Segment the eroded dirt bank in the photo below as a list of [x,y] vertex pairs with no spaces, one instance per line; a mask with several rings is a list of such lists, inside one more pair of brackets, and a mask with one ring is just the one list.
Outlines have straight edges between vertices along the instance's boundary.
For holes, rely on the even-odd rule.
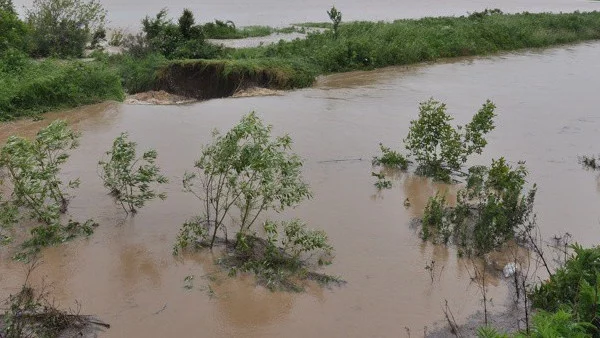
[[[503,155],[512,162],[526,159],[531,181],[539,184],[536,208],[541,229],[547,237],[567,231],[584,246],[598,244],[599,190],[596,176],[579,168],[576,155],[598,152],[596,136],[600,128],[600,116],[593,99],[600,85],[598,57],[600,44],[592,43],[562,48],[489,57],[455,60],[447,63],[341,74],[321,79],[314,88],[267,97],[214,100],[181,106],[144,106],[107,103],[67,112],[45,114],[45,121],[19,121],[0,125],[1,140],[12,134],[31,135],[55,118],[65,118],[83,133],[81,146],[72,156],[63,174],[80,177],[82,183],[70,207],[76,218],[93,218],[101,225],[92,237],[44,250],[43,262],[33,279],[52,283],[55,299],[67,308],[80,301],[83,313],[93,314],[112,325],[101,337],[227,336],[242,337],[291,337],[324,336],[334,337],[403,336],[409,327],[414,337],[445,323],[441,308],[447,299],[460,324],[481,308],[477,289],[470,284],[464,261],[459,260],[454,250],[422,242],[409,222],[421,213],[428,197],[445,187],[406,173],[394,177],[394,188],[378,193],[372,183],[370,157],[377,153],[379,141],[398,149],[411,121],[417,114],[417,103],[432,96],[446,102],[457,123],[465,123],[487,97],[498,105],[497,126],[483,155],[470,164],[484,164]],[[336,250],[336,260],[325,272],[343,277],[349,283],[344,287],[327,291],[310,284],[306,293],[273,293],[257,287],[250,277],[230,278],[219,272],[212,263],[219,251],[175,258],[171,251],[179,226],[198,210],[195,199],[182,192],[180,182],[185,169],[191,169],[202,145],[209,140],[213,128],[228,129],[250,110],[255,110],[279,133],[291,133],[295,149],[306,161],[304,172],[315,197],[303,206],[278,217],[301,217],[310,224],[327,231]],[[131,219],[108,197],[96,172],[97,161],[121,132],[126,130],[142,149],[157,148],[160,164],[171,181],[166,190],[169,199],[152,203]],[[18,288],[25,272],[23,264],[9,260],[10,251],[0,250],[0,299]],[[493,311],[503,311],[508,288],[499,279],[491,279],[489,297],[494,299]],[[424,267],[434,259],[438,268],[433,283]],[[191,289],[184,288],[185,276],[194,276]],[[405,199],[410,198],[411,208],[402,206]]]
[[[237,67],[235,61],[230,61],[191,60],[187,61],[173,62],[160,71],[155,89],[179,96],[201,100],[230,97],[244,92],[246,96],[260,95],[261,91],[275,94],[275,90],[289,88],[290,84],[287,82],[286,75],[282,73],[280,69],[265,67]],[[249,95],[253,90],[256,95]]]

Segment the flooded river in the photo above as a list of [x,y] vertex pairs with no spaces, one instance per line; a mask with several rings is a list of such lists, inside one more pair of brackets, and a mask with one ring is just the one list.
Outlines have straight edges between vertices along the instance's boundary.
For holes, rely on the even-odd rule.
[[[446,102],[457,123],[465,123],[488,97],[498,105],[497,129],[491,133],[485,153],[469,164],[486,164],[503,155],[510,161],[527,160],[531,181],[539,184],[536,207],[539,223],[545,238],[567,231],[583,245],[597,244],[600,237],[600,186],[596,174],[583,170],[577,163],[577,155],[600,153],[597,137],[600,127],[597,92],[600,87],[600,42],[489,57],[451,60],[442,63],[342,74],[321,78],[314,88],[285,93],[281,96],[214,100],[182,106],[144,106],[107,103],[62,113],[49,113],[43,122],[20,121],[0,126],[2,140],[12,133],[31,135],[55,118],[65,118],[83,133],[81,146],[71,157],[64,173],[70,177],[80,176],[82,184],[69,208],[77,218],[94,218],[101,225],[92,237],[43,251],[43,264],[34,275],[52,284],[56,300],[66,307],[82,303],[82,312],[95,314],[113,326],[101,337],[187,337],[191,336],[272,337],[403,337],[407,326],[414,337],[443,320],[442,306],[446,298],[460,322],[481,307],[476,286],[469,286],[469,276],[454,250],[422,243],[409,221],[420,214],[426,201],[440,187],[425,179],[406,174],[396,178],[394,188],[378,193],[372,183],[370,158],[378,152],[378,142],[400,148],[411,119],[416,118],[418,102],[433,97]],[[295,142],[293,149],[306,160],[304,174],[313,189],[314,198],[284,216],[299,216],[311,225],[326,230],[336,250],[336,260],[324,272],[342,276],[349,284],[331,290],[310,286],[306,293],[271,293],[255,285],[251,278],[203,277],[215,271],[209,252],[175,259],[170,252],[181,223],[199,211],[195,200],[182,192],[180,181],[185,170],[191,168],[202,144],[209,141],[212,128],[228,129],[252,109],[274,126],[275,134],[289,133]],[[141,148],[157,148],[160,164],[172,182],[167,186],[168,200],[153,202],[129,220],[107,195],[96,173],[96,163],[121,131],[128,131]],[[0,251],[0,299],[15,291],[23,280],[24,265],[9,261],[7,251]],[[507,287],[493,280],[494,311],[501,311]],[[434,259],[438,276],[432,284],[425,265]],[[193,289],[184,289],[184,277],[194,275]],[[406,210],[402,202],[408,197],[413,205]]]
[[[374,0],[367,3],[359,0],[339,0],[332,2],[324,2],[320,0],[307,0],[303,1],[291,0],[208,0],[197,2],[178,0],[171,1],[147,0],[124,1],[120,0],[101,0],[102,5],[108,10],[108,18],[111,27],[120,27],[138,29],[142,18],[147,15],[153,15],[166,6],[172,15],[178,17],[185,7],[193,11],[198,22],[206,22],[218,19],[233,20],[238,26],[257,25],[284,26],[294,23],[313,21],[328,21],[326,11],[333,4],[342,11],[344,20],[392,20],[402,18],[413,18],[427,16],[452,15],[464,15],[468,12],[478,11],[488,8],[499,8],[507,12],[519,12],[523,11],[538,12],[562,12],[600,10],[600,2],[592,0],[504,0],[500,1],[482,0],[466,0],[448,1],[422,0],[417,2],[408,0]],[[15,5],[23,13],[22,6],[31,6],[32,0],[13,0]]]

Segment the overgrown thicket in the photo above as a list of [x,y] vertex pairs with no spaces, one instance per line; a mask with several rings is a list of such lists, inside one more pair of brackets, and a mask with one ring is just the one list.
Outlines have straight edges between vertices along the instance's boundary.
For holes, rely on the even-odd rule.
[[193,14],[190,10],[185,9],[178,21],[174,23],[167,17],[168,13],[166,9],[163,9],[153,17],[146,16],[142,21],[142,33],[136,36],[130,36],[126,39],[124,44],[129,53],[136,58],[144,57],[153,53],[158,53],[169,59],[185,59],[189,58],[193,59],[214,58],[220,54],[220,48],[205,41],[205,35],[202,25],[196,24]]
[[66,241],[79,235],[90,235],[93,231],[93,220],[88,220],[82,223],[66,218],[69,201],[73,197],[68,193],[79,186],[79,179],[75,178],[67,182],[63,182],[61,175],[61,168],[69,158],[69,152],[78,146],[79,134],[71,130],[64,121],[57,120],[47,127],[40,130],[34,140],[29,140],[23,137],[11,136],[0,151],[0,166],[10,185],[2,190],[11,189],[10,199],[1,203],[0,208],[0,231],[0,239],[4,242],[12,242],[14,228],[17,224],[25,226],[26,214],[34,223],[28,232],[32,235],[21,244],[23,251],[19,253],[18,258],[25,258],[29,255],[38,251],[40,247],[57,244]]
[[26,22],[21,21],[16,14],[10,1],[4,1],[0,9],[0,121],[6,121],[17,117],[34,115],[51,110],[72,107],[109,100],[122,100],[124,96],[118,73],[102,63],[86,63],[74,61],[60,61],[50,59],[38,62],[28,57],[48,56],[66,58],[82,56],[86,46],[90,44],[94,30],[103,30],[105,12],[98,3],[93,0],[89,2],[78,0],[36,0],[28,11]]
[[[181,229],[174,250],[175,255],[184,249],[197,249],[203,246],[212,247],[217,244],[234,240],[226,246],[235,253],[224,263],[233,270],[253,271],[265,285],[272,288],[293,286],[290,276],[308,277],[308,263],[300,259],[310,253],[321,253],[319,262],[323,263],[331,252],[325,232],[308,230],[304,223],[297,220],[281,223],[266,220],[261,227],[256,226],[271,212],[280,212],[295,206],[311,196],[308,186],[303,180],[301,174],[302,161],[294,154],[290,152],[292,141],[289,136],[272,137],[272,127],[264,124],[254,112],[242,117],[240,122],[224,135],[215,131],[213,142],[203,147],[200,158],[195,163],[195,171],[184,175],[184,189],[200,201],[199,215],[186,222]],[[266,238],[261,237],[261,232],[266,233]],[[234,231],[233,239],[228,235]]]
[[105,35],[104,26],[107,12],[97,0],[34,0],[31,7],[27,9],[26,21],[30,29],[31,48],[30,52],[33,56],[40,57],[54,56],[61,57],[81,57],[89,44],[97,44]]
[[0,57],[9,51],[9,53],[22,52],[28,50],[29,45],[28,40],[28,36],[29,30],[25,23],[20,20],[14,8],[12,1],[8,0],[4,0],[0,2]]
[[35,0],[26,11],[25,20],[21,20],[16,13],[12,1],[5,0],[0,6],[0,57],[7,51],[24,53],[34,57],[58,57],[62,58],[81,57],[87,47],[93,47],[99,43],[105,35],[104,29],[106,12],[97,0]]

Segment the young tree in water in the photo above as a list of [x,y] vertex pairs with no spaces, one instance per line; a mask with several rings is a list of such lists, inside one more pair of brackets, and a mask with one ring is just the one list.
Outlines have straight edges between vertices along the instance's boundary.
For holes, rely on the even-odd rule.
[[[82,224],[72,221],[64,224],[61,215],[66,213],[71,197],[67,190],[77,188],[79,184],[79,178],[65,183],[60,178],[61,169],[70,156],[68,152],[78,147],[80,134],[69,128],[66,122],[58,120],[39,131],[33,141],[22,137],[11,136],[0,151],[0,163],[12,187],[11,200],[1,203],[0,217],[3,229],[9,229],[19,221],[19,210],[24,209],[28,211],[30,218],[43,224],[31,229],[32,238],[24,244],[35,249],[41,246],[59,243],[71,238],[80,233],[91,234],[91,219]],[[5,241],[10,240],[10,236],[3,235]]]
[[441,181],[450,182],[452,174],[460,170],[462,166],[473,153],[481,154],[483,149],[488,144],[485,135],[494,129],[495,105],[489,100],[484,103],[481,109],[473,116],[472,121],[465,126],[453,127],[450,123],[454,118],[447,113],[445,104],[430,98],[429,100],[421,103],[419,109],[419,119],[411,121],[408,135],[404,141],[405,145],[418,164],[417,173],[425,176],[429,176]]
[[214,132],[213,141],[202,149],[201,155],[195,164],[195,172],[185,174],[183,180],[184,189],[195,196],[202,202],[199,216],[184,224],[178,239],[178,246],[182,248],[190,244],[205,242],[212,248],[220,231],[227,237],[227,221],[234,219],[238,234],[249,234],[254,224],[264,212],[271,210],[278,212],[294,206],[311,196],[308,186],[303,180],[301,174],[302,162],[298,156],[290,152],[292,141],[288,135],[277,137],[271,137],[272,126],[265,125],[253,111],[242,118],[240,122],[224,135]]
[[163,200],[166,198],[166,194],[157,192],[154,187],[157,185],[168,183],[168,179],[160,173],[160,169],[156,164],[157,152],[152,149],[145,152],[139,158],[136,154],[136,143],[128,140],[128,133],[123,133],[114,140],[111,150],[107,151],[104,159],[98,163],[100,169],[99,174],[105,186],[121,205],[126,213],[136,213],[138,209],[143,207],[145,203],[158,197]]

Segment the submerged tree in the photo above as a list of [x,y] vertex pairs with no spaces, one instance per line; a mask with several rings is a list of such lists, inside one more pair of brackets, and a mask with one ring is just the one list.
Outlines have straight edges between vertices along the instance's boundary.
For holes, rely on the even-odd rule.
[[168,183],[168,179],[160,173],[160,168],[156,165],[157,153],[155,150],[149,150],[143,153],[141,157],[136,156],[136,143],[128,140],[128,133],[123,133],[114,140],[111,150],[107,151],[103,160],[99,161],[99,175],[102,180],[104,185],[121,205],[126,213],[136,213],[138,209],[143,207],[145,203],[156,198],[165,199],[167,194],[156,192],[153,186]]
[[425,210],[422,223],[422,235],[424,239],[434,238],[446,243],[452,238],[459,247],[461,253],[481,255],[496,249],[511,239],[517,239],[526,232],[528,228],[534,225],[535,217],[533,213],[533,207],[536,191],[536,185],[529,191],[525,190],[527,171],[521,162],[514,168],[508,165],[503,158],[492,161],[491,167],[479,166],[470,168],[467,178],[467,186],[459,191],[456,207],[449,207],[442,194],[431,197]]
[[425,176],[429,176],[441,181],[449,182],[453,173],[458,172],[471,154],[481,154],[483,149],[488,144],[484,136],[494,129],[495,106],[489,99],[473,117],[471,122],[464,126],[453,127],[450,123],[454,118],[447,113],[445,104],[430,98],[429,100],[421,103],[419,109],[419,118],[412,121],[408,134],[404,142],[407,149],[418,164],[417,173]]
[[[272,127],[264,124],[254,112],[243,117],[240,122],[225,134],[214,132],[213,141],[202,149],[201,157],[195,163],[195,172],[185,174],[183,180],[184,189],[195,196],[200,202],[200,214],[186,222],[181,229],[174,250],[175,255],[182,249],[203,245],[213,248],[222,233],[227,244],[229,229],[235,231],[235,241],[226,247],[234,251],[223,263],[234,272],[238,270],[254,272],[263,284],[270,288],[283,287],[287,289],[296,289],[290,280],[291,276],[306,278],[312,276],[323,281],[332,281],[331,277],[307,272],[305,262],[299,256],[319,252],[325,257],[333,251],[328,243],[326,234],[321,231],[308,230],[305,224],[297,220],[281,223],[265,221],[262,228],[255,226],[267,212],[279,212],[295,206],[311,196],[308,185],[303,181],[301,173],[302,162],[298,156],[290,152],[292,141],[290,136],[272,137]],[[319,263],[325,263],[329,259],[321,258]],[[257,233],[265,233],[267,238],[262,237]]]
[[279,212],[288,207],[292,207],[311,196],[308,186],[303,180],[301,174],[302,162],[298,156],[289,152],[292,142],[290,136],[271,137],[272,126],[264,125],[254,112],[242,118],[240,122],[224,135],[214,132],[214,141],[203,148],[200,158],[195,164],[196,172],[186,173],[183,180],[184,189],[202,201],[201,208],[201,215],[185,225],[180,236],[180,246],[206,240],[211,248],[220,232],[227,236],[227,221],[234,218],[238,233],[248,233],[261,214],[270,210]]
[[[68,191],[77,188],[79,184],[79,178],[64,183],[60,177],[61,169],[70,156],[68,151],[78,147],[80,134],[70,129],[65,121],[57,120],[39,131],[33,141],[22,137],[11,136],[0,151],[0,164],[11,184],[12,192],[10,200],[2,203],[1,217],[4,229],[11,228],[18,220],[18,210],[26,209],[31,218],[43,224],[35,227],[31,230],[32,238],[24,244],[36,248],[40,246],[55,244],[71,238],[79,233],[91,234],[92,220],[82,223],[70,221],[64,225],[61,219],[61,215],[66,213],[71,196]],[[5,236],[5,240],[10,240],[9,236]]]

